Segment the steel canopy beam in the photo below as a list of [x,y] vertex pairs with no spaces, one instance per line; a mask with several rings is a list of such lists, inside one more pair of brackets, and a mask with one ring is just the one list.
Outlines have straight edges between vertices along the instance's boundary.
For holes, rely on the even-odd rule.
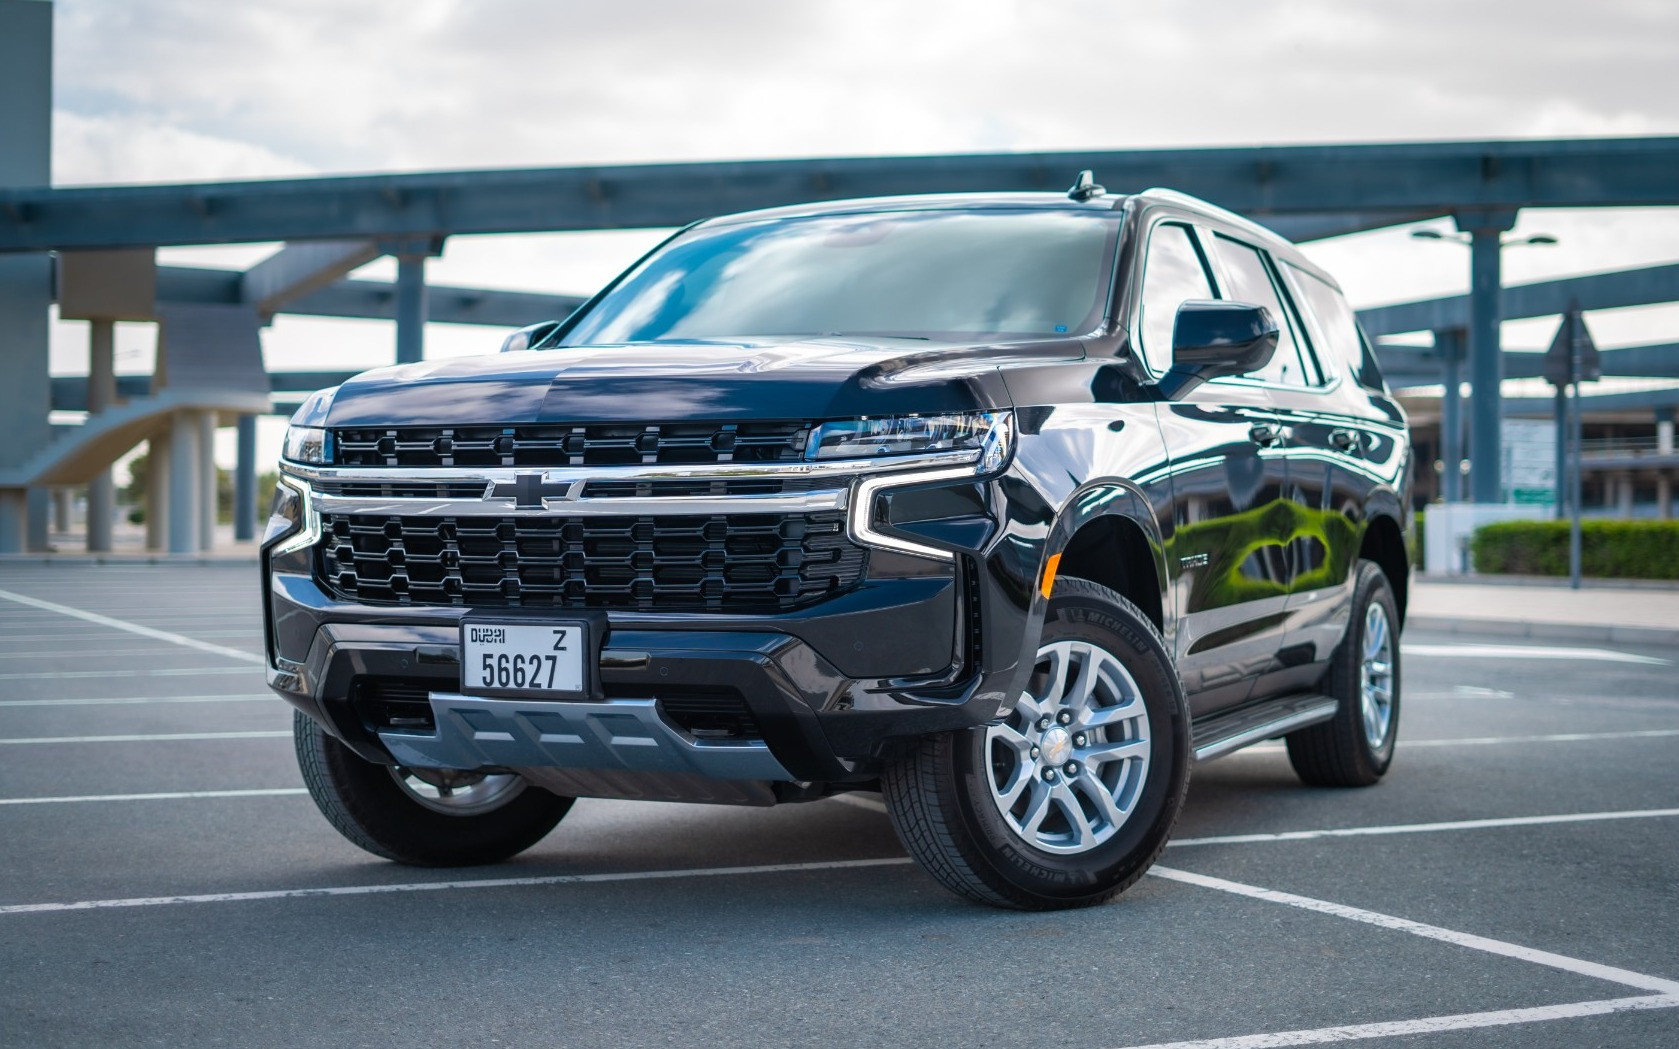
[[[1561,314],[1567,309],[1571,299],[1577,298],[1584,310],[1599,310],[1679,301],[1679,263],[1569,277],[1502,288],[1502,319],[1510,320]],[[1358,312],[1358,319],[1372,337],[1390,334],[1463,328],[1470,322],[1469,296],[1463,295],[1369,308]]]
[[257,307],[259,314],[270,317],[288,302],[339,280],[358,267],[379,257],[382,253],[378,243],[368,240],[318,241],[285,244],[273,254],[244,271],[240,284],[240,299]]
[[[429,322],[519,327],[542,320],[563,318],[584,301],[583,297],[434,285],[428,288]],[[346,318],[395,319],[395,285],[373,280],[339,280],[279,306],[279,313]],[[216,268],[167,266],[158,268],[158,302],[227,304],[243,302],[242,272]]]
[[1395,225],[1416,223],[1439,217],[1444,213],[1427,211],[1393,212],[1337,212],[1321,214],[1283,214],[1266,217],[1261,223],[1286,239],[1296,242],[1305,242],[1389,227]]
[[[1630,377],[1679,378],[1679,343],[1668,343],[1601,350],[1602,373],[1607,376]],[[1441,383],[1444,360],[1436,351],[1429,348],[1382,346],[1377,349],[1378,358],[1390,384],[1397,388]],[[1540,377],[1543,373],[1544,353],[1506,350],[1503,354],[1503,373],[1506,379]]]
[[1679,137],[1642,138],[1343,145],[782,160],[409,174],[180,185],[16,189],[0,191],[0,252],[103,247],[602,229],[676,227],[706,216],[817,200],[913,193],[1064,189],[1080,168],[1092,168],[1115,193],[1167,185],[1254,217],[1325,212],[1393,213],[1395,222],[1418,213],[1440,214],[1471,208],[1679,205]]

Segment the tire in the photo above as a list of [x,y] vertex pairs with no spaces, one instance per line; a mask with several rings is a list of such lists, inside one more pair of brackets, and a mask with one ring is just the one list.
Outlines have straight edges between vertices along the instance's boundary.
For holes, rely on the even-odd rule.
[[1190,720],[1180,681],[1158,631],[1134,605],[1113,591],[1088,580],[1064,576],[1055,581],[1036,664],[1018,705],[999,723],[923,738],[909,754],[889,764],[882,776],[883,798],[895,829],[906,850],[943,886],[968,899],[1004,908],[1039,911],[1105,903],[1139,879],[1164,849],[1186,793],[1190,767]]
[[373,763],[360,758],[311,719],[298,711],[294,717],[294,741],[306,788],[325,817],[343,836],[369,853],[400,863],[419,866],[468,866],[500,862],[532,846],[552,830],[573,804],[573,799],[557,796],[510,775],[492,776],[448,770],[406,770]]
[[1401,684],[1398,642],[1400,621],[1391,587],[1383,571],[1373,561],[1361,560],[1358,564],[1348,633],[1332,658],[1327,691],[1339,704],[1333,719],[1290,733],[1286,738],[1288,756],[1297,775],[1307,784],[1321,786],[1370,786],[1379,781],[1392,764],[1399,723]]

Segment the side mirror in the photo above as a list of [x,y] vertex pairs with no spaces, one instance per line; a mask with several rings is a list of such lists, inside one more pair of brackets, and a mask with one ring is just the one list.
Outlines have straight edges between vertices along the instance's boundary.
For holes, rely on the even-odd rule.
[[530,325],[511,333],[503,342],[500,352],[517,352],[537,347],[563,323],[557,320],[549,320]]
[[1208,380],[1253,372],[1267,366],[1274,353],[1279,339],[1279,328],[1269,310],[1263,306],[1229,301],[1188,301],[1180,306],[1175,318],[1173,341],[1173,366],[1159,384],[1167,399],[1177,399]]

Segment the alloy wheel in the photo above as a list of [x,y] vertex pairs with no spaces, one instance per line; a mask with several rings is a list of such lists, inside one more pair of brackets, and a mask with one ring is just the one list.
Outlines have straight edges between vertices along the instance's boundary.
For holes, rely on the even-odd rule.
[[1110,840],[1127,821],[1146,783],[1152,749],[1148,714],[1140,689],[1121,661],[1100,647],[1085,641],[1067,640],[1045,644],[1038,653],[1034,672],[1013,711],[999,724],[986,729],[986,768],[994,803],[1010,829],[1027,844],[1047,852],[1062,854],[1084,853]]
[[393,765],[389,771],[400,788],[414,801],[427,809],[447,815],[468,816],[490,812],[511,802],[523,792],[527,783],[516,774],[447,769],[419,769]]
[[1388,615],[1381,604],[1372,601],[1365,612],[1360,683],[1362,722],[1367,743],[1373,751],[1380,751],[1387,741],[1393,720],[1394,648]]

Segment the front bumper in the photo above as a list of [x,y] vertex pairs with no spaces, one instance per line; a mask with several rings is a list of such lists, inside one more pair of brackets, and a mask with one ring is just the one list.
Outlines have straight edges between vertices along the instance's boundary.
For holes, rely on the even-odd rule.
[[[1006,539],[999,483],[959,482],[979,511],[972,522],[943,517],[925,528],[886,506],[870,527],[949,550],[943,559],[871,546],[868,573],[856,587],[811,607],[774,616],[592,611],[601,635],[596,694],[572,705],[460,696],[459,621],[477,607],[358,605],[317,583],[316,549],[306,535],[277,524],[263,546],[270,687],[368,760],[431,767],[564,768],[725,780],[856,781],[872,778],[899,741],[988,722],[1013,687],[1031,594],[1005,567],[1017,561]],[[921,484],[889,489],[880,497],[910,496],[934,506],[949,477],[932,477]],[[692,714],[696,708],[732,713],[727,734]],[[382,683],[405,696],[401,718],[375,697]],[[507,616],[542,618],[542,610],[509,608]],[[556,609],[551,618],[576,618],[576,610]]]

